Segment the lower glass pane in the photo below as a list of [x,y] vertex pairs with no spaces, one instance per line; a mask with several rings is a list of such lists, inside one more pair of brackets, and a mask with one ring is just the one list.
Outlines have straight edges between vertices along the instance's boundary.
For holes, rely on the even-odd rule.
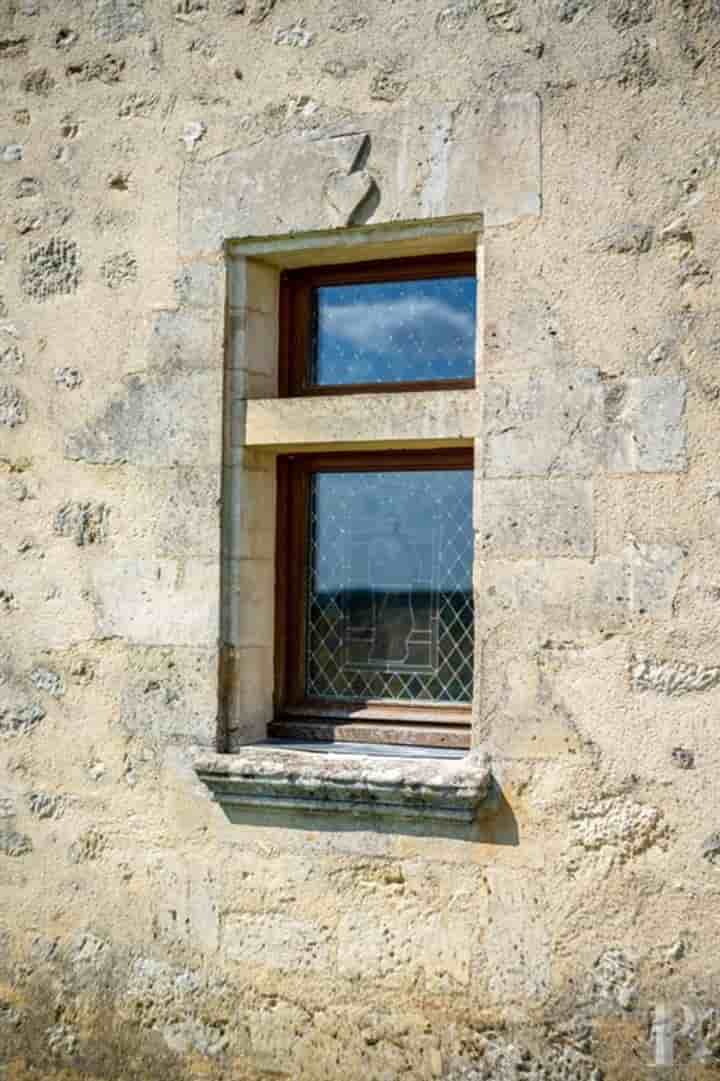
[[311,479],[308,598],[306,616],[305,691],[310,698],[467,704],[472,700],[473,667],[472,522],[472,470],[450,470],[314,473]]

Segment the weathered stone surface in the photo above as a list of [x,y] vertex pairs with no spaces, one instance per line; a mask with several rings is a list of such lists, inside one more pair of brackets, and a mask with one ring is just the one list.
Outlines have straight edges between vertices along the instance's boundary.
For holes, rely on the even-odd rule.
[[672,752],[672,762],[679,768],[685,770],[694,768],[695,764],[695,756],[693,751],[689,749],[681,747],[675,747]]
[[520,1041],[515,1043],[491,1031],[482,1041],[480,1055],[469,1060],[463,1057],[453,1060],[450,1071],[443,1077],[445,1081],[548,1081],[604,1081],[604,1073],[588,1052],[587,1046],[578,1047],[572,1040],[557,1039],[549,1043],[545,1040],[541,1051],[532,1051]]
[[101,273],[106,285],[111,289],[119,289],[137,280],[137,262],[134,256],[127,251],[110,257],[102,263]]
[[592,556],[594,548],[592,485],[586,481],[559,479],[529,479],[485,480],[479,487],[477,513],[482,550],[490,557],[510,557],[537,554],[544,556]]
[[11,340],[8,342],[7,338],[3,337],[0,341],[0,371],[15,374],[19,372],[24,366],[24,355],[20,347]]
[[186,309],[162,311],[154,314],[150,326],[147,348],[149,365],[159,368],[176,365],[185,368],[199,368],[220,367],[222,363],[222,343],[218,328],[207,316]]
[[651,690],[666,695],[679,695],[710,690],[720,684],[720,666],[707,666],[695,664],[665,661],[657,661],[651,658],[644,658],[633,662],[631,669],[631,677],[633,688],[639,691]]
[[80,864],[95,861],[101,858],[107,846],[107,838],[98,830],[94,827],[89,827],[80,834],[72,843],[68,851],[68,857],[71,863]]
[[62,536],[71,537],[78,547],[103,543],[106,538],[108,530],[110,513],[104,503],[96,504],[90,501],[82,502],[71,501],[63,504],[57,511],[53,521],[54,531]]
[[353,441],[406,444],[419,441],[451,442],[471,439],[479,433],[481,420],[480,400],[473,390],[416,393],[405,397],[395,394],[364,395],[352,402],[348,397],[320,397],[312,399],[278,399],[250,400],[240,413],[232,438],[233,445],[266,448],[349,443]]
[[54,697],[61,697],[65,692],[65,684],[62,675],[43,666],[37,666],[32,670],[30,678],[33,685],[38,689],[46,692]]
[[[616,861],[622,863],[638,855],[668,836],[669,831],[661,813],[655,808],[620,797],[611,797],[592,804],[579,806],[574,809],[571,816],[572,826],[571,845],[589,852],[607,851],[611,866]],[[571,847],[570,862],[578,864],[579,859]]]
[[62,818],[67,806],[67,800],[65,796],[61,794],[42,792],[34,792],[30,794],[28,801],[31,813],[41,819],[57,819]]
[[217,378],[212,372],[171,370],[151,377],[130,376],[96,420],[68,436],[65,443],[65,456],[73,460],[104,464],[123,462],[144,466],[201,465],[217,463],[219,436],[214,438],[218,422],[218,410],[208,410],[208,402],[218,401],[213,396],[217,389]]
[[122,637],[135,645],[186,645],[210,647],[216,643],[218,631],[218,570],[212,562],[192,559],[186,561],[106,559],[96,562],[90,571],[96,616],[96,638]]
[[289,26],[276,29],[273,34],[273,44],[293,47],[298,48],[308,48],[313,42],[315,35],[306,26],[306,20],[302,18],[295,23]]
[[280,913],[240,914],[228,918],[224,923],[221,947],[231,960],[247,965],[258,965],[289,972],[322,971],[333,965],[336,948],[327,927],[301,920],[290,918]]
[[108,85],[112,85],[120,80],[125,66],[125,60],[111,54],[106,54],[102,56],[90,58],[70,64],[66,67],[66,74],[69,79],[76,80],[81,83],[98,81]]
[[[0,5],[1,176],[0,349],[0,458],[0,1075],[49,1081],[254,1081],[267,1077],[323,1081],[635,1081],[651,1073],[661,1031],[658,1002],[676,1004],[672,1081],[696,1081],[720,1062],[713,947],[718,937],[717,746],[720,473],[718,26],[717,0],[439,0],[434,4],[251,0],[8,0]],[[218,804],[193,770],[194,744],[241,762],[278,714],[274,666],[285,640],[274,632],[275,451],[230,445],[278,392],[280,276],[285,267],[410,256],[477,249],[477,405],[456,430],[476,458],[475,684],[470,727],[403,721],[385,732],[407,798],[419,797],[404,739],[492,749],[493,797],[470,826],[432,817]],[[401,393],[352,406],[297,399],[278,407],[275,447],[370,435],[398,449],[445,426],[456,396]],[[316,762],[313,777],[286,763],[285,793],[338,793]],[[313,719],[303,732],[359,739],[369,731],[364,711],[338,723]],[[255,773],[231,784],[264,786]]]
[[587,369],[564,374],[560,377],[537,372],[509,381],[492,380],[485,389],[484,420],[484,470],[487,477],[563,474],[590,475],[603,460],[605,441],[602,386],[597,371]]
[[486,877],[488,892],[488,925],[474,970],[481,983],[477,993],[480,1001],[487,995],[491,1002],[507,1000],[529,1000],[539,1003],[547,998],[551,981],[551,946],[546,925],[540,916],[543,901],[539,883],[533,882],[527,874],[489,868]]
[[40,180],[34,177],[23,177],[16,183],[14,194],[16,199],[32,198],[36,197],[42,193],[42,186]]
[[[338,965],[341,975],[357,984],[376,979],[390,987],[402,986],[407,978],[420,982],[429,993],[456,992],[466,990],[470,981],[472,953],[476,938],[482,929],[477,920],[471,922],[463,915],[453,916],[446,912],[425,911],[410,898],[404,898],[400,891],[394,893],[388,891],[390,896],[369,897],[356,909],[343,915],[338,926]],[[421,940],[424,947],[418,949]]]
[[[506,96],[475,110],[446,106],[432,108],[430,117],[400,110],[393,124],[370,116],[357,119],[352,131],[367,133],[371,142],[367,168],[380,190],[378,207],[369,220],[375,222],[484,212],[487,224],[501,224],[525,215],[537,215],[540,205],[540,179],[539,158],[540,114],[538,98],[531,94]],[[332,218],[318,219],[316,193],[321,193],[328,173],[337,166],[333,135],[330,130],[305,137],[289,136],[279,140],[271,155],[257,150],[231,152],[190,167],[184,177],[180,221],[182,246],[185,253],[213,252],[224,238],[318,229],[333,224]],[[283,197],[288,176],[303,174],[303,185],[290,205]],[[261,153],[264,182],[263,200],[253,197]]]
[[69,366],[55,369],[54,376],[56,384],[72,390],[81,385],[82,381],[82,376],[80,372],[77,368]]
[[631,608],[640,615],[664,616],[668,619],[672,614],[672,606],[681,582],[685,560],[685,552],[678,545],[670,546],[641,544],[635,541],[626,547],[624,555],[625,563],[629,570],[632,588],[631,601]]
[[593,990],[605,1000],[609,1000],[624,1010],[630,1010],[636,1005],[639,995],[637,983],[637,967],[619,948],[611,947],[603,952],[594,963],[592,974]]
[[9,384],[2,384],[0,388],[0,424],[12,429],[26,422],[28,418],[28,412],[27,403],[17,387]]
[[658,376],[631,380],[609,388],[606,393],[606,411],[608,415],[608,467],[611,472],[662,472],[681,471],[687,469],[687,439],[685,415],[687,384],[685,378]]
[[46,715],[45,710],[37,703],[14,705],[6,704],[0,700],[0,736],[9,736],[22,735],[31,731]]
[[47,97],[55,86],[55,81],[51,76],[47,69],[43,67],[37,67],[27,72],[21,79],[20,86],[24,92],[36,95],[42,97]]
[[482,619],[491,625],[513,613],[523,613],[524,618],[539,620],[548,628],[578,627],[617,628],[638,615],[669,619],[683,572],[684,556],[678,547],[628,545],[621,558],[600,558],[592,562],[572,559],[504,562],[496,559],[485,565],[479,575]]
[[702,845],[702,855],[709,863],[714,864],[720,863],[720,833],[716,832],[705,839]]
[[[225,283],[223,268],[218,262],[195,262],[183,267],[175,279],[175,285],[178,302],[183,307],[197,307],[207,309],[212,309],[222,302],[222,296]],[[182,309],[175,313],[176,323],[181,321]],[[156,334],[160,328],[156,323]],[[212,330],[212,324],[209,325],[208,330]],[[172,313],[165,313],[167,318]],[[177,336],[183,338],[182,332]]]
[[179,653],[173,650],[154,649],[150,650],[133,650],[128,659],[126,682],[121,701],[120,722],[127,731],[159,740],[172,738],[195,741],[207,746],[212,745],[215,733],[215,717],[217,705],[217,688],[216,684],[217,658],[211,650],[184,650]]
[[94,16],[94,25],[96,37],[102,40],[117,41],[122,39],[131,34],[142,33],[145,28],[144,0],[97,0]]
[[0,829],[0,855],[17,858],[25,856],[31,853],[33,849],[32,840],[26,835],[13,830],[4,830]]
[[54,237],[45,244],[31,244],[23,265],[22,278],[22,286],[26,295],[36,300],[45,300],[53,296],[73,293],[78,289],[81,273],[76,242],[60,237]]
[[653,236],[653,229],[647,225],[635,224],[627,224],[619,227],[597,241],[595,246],[598,250],[613,254],[640,254],[648,252],[652,246]]
[[433,818],[472,822],[490,795],[492,784],[488,764],[481,755],[460,760],[415,759],[322,754],[249,746],[241,754],[202,756],[195,761],[195,771],[209,786],[218,802],[243,806],[264,805],[319,812],[339,812],[362,815],[390,815],[400,818]]

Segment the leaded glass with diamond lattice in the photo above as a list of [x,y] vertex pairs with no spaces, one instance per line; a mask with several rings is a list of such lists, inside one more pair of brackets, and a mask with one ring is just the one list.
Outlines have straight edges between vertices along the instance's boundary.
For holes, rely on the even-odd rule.
[[472,520],[472,471],[463,469],[313,473],[310,488],[308,595],[306,618],[305,690],[309,698],[348,700],[381,700],[465,704],[472,700],[473,669]]

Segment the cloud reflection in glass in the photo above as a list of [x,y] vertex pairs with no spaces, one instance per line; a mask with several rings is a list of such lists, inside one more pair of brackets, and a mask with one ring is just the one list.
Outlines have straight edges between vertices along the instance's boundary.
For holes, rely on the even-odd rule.
[[469,379],[474,375],[476,304],[476,282],[475,277],[464,276],[407,281],[321,286],[315,290],[315,329],[313,345],[312,383],[319,386]]

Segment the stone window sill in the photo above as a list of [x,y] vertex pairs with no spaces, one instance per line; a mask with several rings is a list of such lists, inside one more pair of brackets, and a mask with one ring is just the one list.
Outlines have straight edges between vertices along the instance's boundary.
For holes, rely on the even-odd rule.
[[198,753],[193,765],[197,775],[209,788],[215,800],[224,806],[342,814],[362,817],[390,816],[407,820],[431,819],[470,824],[492,804],[493,784],[487,757],[476,753],[460,756],[452,752],[417,752],[412,749],[347,745],[341,750],[335,745],[275,745],[269,743],[249,745],[236,754]]

